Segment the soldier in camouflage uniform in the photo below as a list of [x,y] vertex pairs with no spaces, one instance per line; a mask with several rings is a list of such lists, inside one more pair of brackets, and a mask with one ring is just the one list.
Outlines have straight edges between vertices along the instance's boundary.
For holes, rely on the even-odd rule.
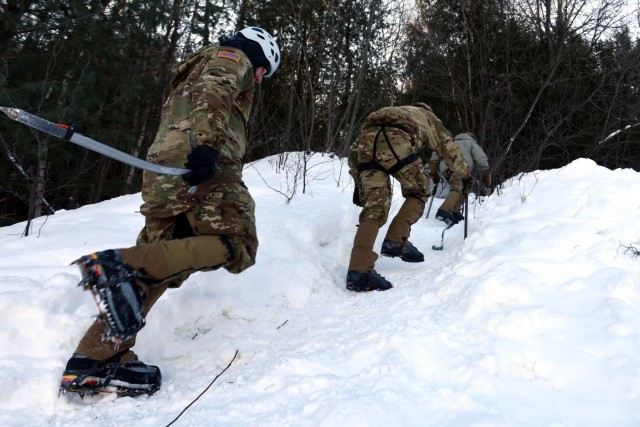
[[98,297],[101,314],[85,334],[67,365],[61,383],[63,392],[94,393],[103,391],[110,386],[116,386],[120,394],[154,393],[160,387],[161,377],[158,367],[141,363],[132,351],[136,334],[144,325],[144,319],[153,305],[168,287],[179,287],[192,272],[214,270],[222,267],[233,273],[240,273],[254,264],[258,245],[253,200],[242,180],[243,160],[247,150],[248,124],[256,85],[275,72],[280,62],[280,52],[275,40],[265,31],[256,27],[249,27],[213,46],[204,47],[174,68],[169,97],[163,107],[159,130],[146,159],[157,164],[175,167],[185,166],[190,171],[180,177],[144,172],[141,211],[145,218],[145,224],[138,237],[136,246],[98,252],[76,260],[83,273],[83,285]]
[[428,105],[420,102],[410,106],[387,107],[370,114],[365,120],[357,140],[351,145],[348,158],[349,169],[355,183],[354,203],[362,207],[350,259],[347,276],[347,289],[354,291],[387,290],[393,285],[375,271],[374,265],[378,256],[372,249],[380,227],[386,223],[392,199],[391,175],[399,182],[405,201],[391,222],[382,245],[381,255],[399,258],[406,262],[423,262],[425,256],[408,241],[411,227],[422,215],[429,196],[429,179],[423,168],[423,162],[427,162],[434,150],[453,172],[451,185],[461,187],[470,174],[469,168],[459,149],[453,142],[452,136]]

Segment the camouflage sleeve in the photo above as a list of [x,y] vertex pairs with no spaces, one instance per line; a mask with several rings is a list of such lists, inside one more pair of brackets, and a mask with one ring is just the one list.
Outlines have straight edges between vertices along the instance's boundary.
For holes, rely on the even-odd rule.
[[453,136],[443,124],[441,120],[434,114],[430,113],[428,118],[432,128],[428,130],[432,135],[430,139],[436,141],[436,146],[433,148],[436,154],[446,165],[451,172],[456,181],[470,176],[470,169],[459,148],[454,142]]
[[204,144],[221,151],[229,124],[229,117],[238,96],[249,87],[253,78],[253,70],[247,58],[233,52],[221,50],[215,52],[208,61],[198,83],[194,87],[192,91],[194,109],[190,113],[191,128],[195,142],[199,145]]
[[459,148],[450,138],[447,140],[441,140],[437,146],[436,151],[448,168],[452,173],[452,177],[460,179],[466,178],[470,176],[470,169]]

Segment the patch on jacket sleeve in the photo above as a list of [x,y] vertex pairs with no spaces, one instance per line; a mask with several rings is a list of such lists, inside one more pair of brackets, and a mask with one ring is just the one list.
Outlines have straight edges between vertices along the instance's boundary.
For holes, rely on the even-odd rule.
[[230,51],[228,51],[222,50],[218,52],[217,57],[230,59],[236,62],[240,62],[240,55]]

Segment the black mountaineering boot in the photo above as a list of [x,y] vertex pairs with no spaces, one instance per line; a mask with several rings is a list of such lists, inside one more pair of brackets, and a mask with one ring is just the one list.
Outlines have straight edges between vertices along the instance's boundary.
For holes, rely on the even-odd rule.
[[459,222],[464,220],[464,215],[459,212],[452,212],[441,209],[438,209],[435,218],[446,223],[447,225],[451,225],[458,224]]
[[121,396],[137,396],[143,394],[151,395],[161,387],[161,372],[157,366],[147,365],[135,359],[124,363],[119,361],[119,357],[111,358],[104,361],[100,361],[77,354],[68,361],[61,380],[60,391],[65,394],[69,392],[78,393],[82,398],[86,394],[91,395],[102,393],[115,393]]
[[79,265],[82,275],[82,279],[79,285],[92,293],[97,304],[99,312],[97,318],[105,330],[104,339],[114,342],[117,348],[120,343],[134,336],[145,324],[142,301],[143,291],[135,283],[135,279],[142,279],[144,276],[124,263],[119,250],[106,250],[84,256],[72,263]]
[[366,272],[348,271],[346,279],[346,289],[357,292],[363,292],[375,290],[382,291],[393,288],[392,284],[376,272],[371,270]]
[[424,255],[408,241],[404,244],[389,240],[384,240],[382,245],[381,254],[388,257],[400,257],[402,261],[416,263],[424,261]]

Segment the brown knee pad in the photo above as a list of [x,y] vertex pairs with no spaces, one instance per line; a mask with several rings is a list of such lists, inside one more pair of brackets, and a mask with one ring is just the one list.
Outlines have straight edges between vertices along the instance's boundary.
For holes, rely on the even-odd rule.
[[[126,362],[135,359],[135,354],[127,350],[134,346],[136,338],[135,336],[121,343],[117,350],[111,341],[103,341],[104,327],[96,320],[86,332],[78,344],[74,354],[81,354],[99,361],[105,360],[119,353],[123,353],[119,360]],[[144,312],[146,317],[151,309],[151,308],[166,290],[168,286],[160,284],[156,286],[148,287],[143,297]]]
[[461,207],[464,200],[461,194],[456,191],[450,191],[448,195],[445,200],[439,208],[443,210],[449,212],[459,212]]

